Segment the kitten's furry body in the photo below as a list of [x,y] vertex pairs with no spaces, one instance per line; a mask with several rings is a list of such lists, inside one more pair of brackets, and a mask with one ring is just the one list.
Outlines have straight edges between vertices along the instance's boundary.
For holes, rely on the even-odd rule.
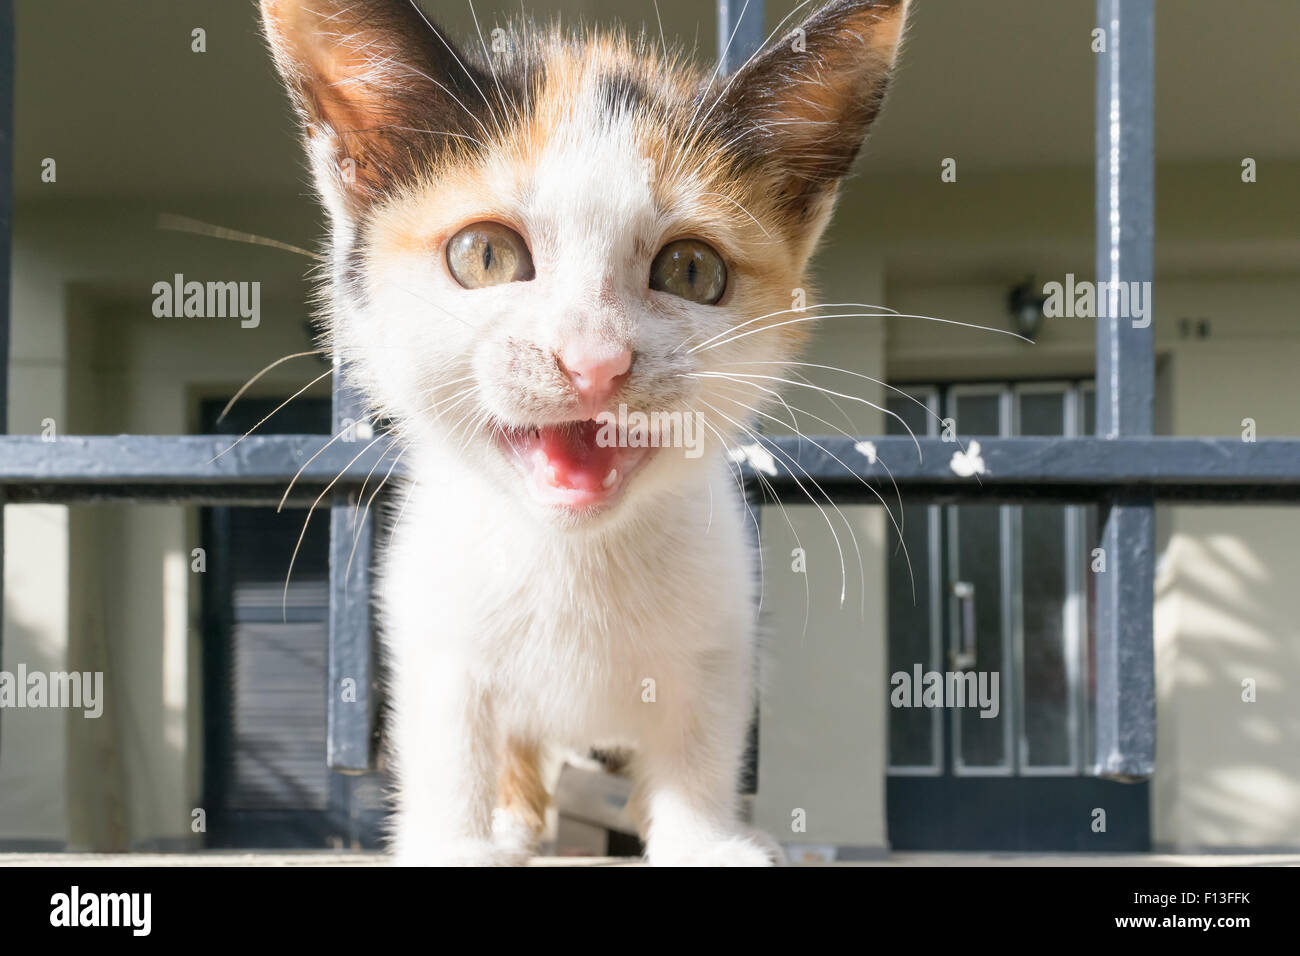
[[[393,743],[406,802],[395,837],[399,853],[445,840],[449,815],[465,842],[453,851],[460,859],[506,859],[527,847],[531,818],[497,819],[497,848],[477,841],[488,830],[499,770],[494,763],[504,743],[526,753],[537,743],[578,748],[612,742],[636,745],[642,809],[658,824],[650,829],[648,850],[656,862],[720,861],[717,839],[734,831],[736,778],[752,707],[753,577],[733,477],[721,463],[694,488],[645,506],[630,523],[597,535],[560,536],[502,508],[499,497],[463,474],[415,490],[386,563],[381,605],[393,663]],[[759,862],[765,855],[755,844],[727,848],[726,858]],[[427,475],[457,467],[432,458]],[[436,622],[437,642],[428,640],[431,622]],[[536,785],[525,776],[513,789]],[[710,525],[708,482],[714,503]]]
[[[661,58],[646,42],[515,28],[513,46],[476,67],[404,0],[262,0],[272,49],[304,121],[316,182],[334,223],[331,339],[375,410],[395,422],[411,482],[379,584],[381,622],[390,656],[394,723],[388,732],[399,781],[394,848],[408,862],[512,863],[532,852],[543,803],[536,763],[540,747],[630,744],[649,859],[656,863],[771,863],[770,845],[738,822],[736,785],[754,699],[755,581],[741,497],[723,446],[749,441],[743,427],[765,395],[724,378],[727,369],[792,360],[807,325],[789,322],[791,297],[833,206],[835,191],[879,106],[902,26],[902,0],[836,0],[802,23],[803,40],[770,48],[729,82]],[[595,451],[572,426],[615,404],[704,416],[708,441],[701,459],[664,447],[649,455]],[[472,288],[446,272],[449,237],[475,223],[504,224],[536,271],[524,278]],[[726,293],[708,303],[646,283],[664,249],[683,239],[726,261]],[[624,355],[631,364],[594,398],[567,360],[577,342],[583,355]],[[572,463],[581,493],[555,477]],[[557,505],[555,488],[586,503]]]

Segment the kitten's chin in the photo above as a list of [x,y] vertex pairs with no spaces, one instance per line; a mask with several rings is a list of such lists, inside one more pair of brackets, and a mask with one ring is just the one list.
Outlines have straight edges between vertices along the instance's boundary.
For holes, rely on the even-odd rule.
[[498,444],[503,454],[518,473],[532,500],[538,504],[571,519],[598,515],[612,508],[623,495],[634,474],[643,467],[654,452],[654,448],[632,447],[607,441],[608,431],[594,420],[528,428],[511,428],[498,432]]

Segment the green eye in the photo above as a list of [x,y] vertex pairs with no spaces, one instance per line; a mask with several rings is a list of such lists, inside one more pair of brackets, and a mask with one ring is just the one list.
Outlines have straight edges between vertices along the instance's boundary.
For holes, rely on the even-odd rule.
[[712,305],[720,300],[727,287],[727,269],[720,255],[706,243],[693,239],[682,239],[670,243],[659,252],[651,267],[649,288],[670,293],[700,304]]
[[534,276],[534,268],[529,251],[522,237],[512,229],[496,222],[480,222],[466,227],[453,236],[447,246],[447,264],[454,278],[466,289],[475,289],[511,282],[531,280]]

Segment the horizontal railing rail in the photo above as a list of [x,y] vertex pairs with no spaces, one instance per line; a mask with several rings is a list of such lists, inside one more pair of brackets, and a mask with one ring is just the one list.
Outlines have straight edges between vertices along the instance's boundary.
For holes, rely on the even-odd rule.
[[[1262,504],[1300,500],[1300,439],[1265,439],[1251,442],[1225,437],[1070,438],[1060,437],[962,437],[960,442],[910,437],[764,437],[758,451],[736,465],[746,484],[760,485],[759,474],[790,503],[797,503],[806,490],[819,499],[818,485],[839,502],[875,502],[896,503],[895,483],[906,502],[913,499],[995,502],[1038,501],[1086,502],[1116,494],[1140,492],[1168,502],[1225,501]],[[385,455],[387,442],[330,442],[330,435],[251,436],[233,447],[228,436],[129,436],[66,436],[50,442],[35,436],[0,436],[0,488],[9,502],[148,501],[255,504],[280,502],[291,482],[290,504],[309,504],[325,492],[332,503],[368,485],[372,491],[388,474],[393,455]],[[392,472],[395,479],[405,474],[400,462]]]

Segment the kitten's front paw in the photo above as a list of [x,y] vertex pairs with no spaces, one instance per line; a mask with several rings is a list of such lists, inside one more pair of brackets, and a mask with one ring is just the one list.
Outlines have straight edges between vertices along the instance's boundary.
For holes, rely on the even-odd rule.
[[656,866],[753,867],[768,867],[782,865],[786,862],[784,852],[774,840],[758,830],[701,843],[660,843],[652,846],[648,854],[650,864]]
[[489,840],[464,839],[444,842],[400,842],[394,847],[393,865],[398,866],[472,867],[517,865],[521,862],[518,857]]
[[493,833],[492,842],[502,856],[509,862],[505,865],[523,865],[529,862],[536,852],[537,846],[537,835],[529,825],[517,816],[504,809],[498,808],[493,812]]

